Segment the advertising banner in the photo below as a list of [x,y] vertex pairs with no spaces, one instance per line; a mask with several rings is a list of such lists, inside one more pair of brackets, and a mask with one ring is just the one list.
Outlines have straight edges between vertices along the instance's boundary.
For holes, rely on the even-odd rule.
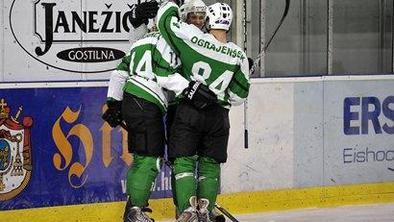
[[324,165],[325,185],[393,181],[394,179],[394,101],[393,80],[385,80],[375,81],[361,80],[359,81],[328,81],[325,83],[324,104],[324,118],[325,122],[324,139]]
[[244,136],[241,132],[244,128],[244,107],[232,107],[231,112],[231,130],[229,144],[229,159],[222,169],[222,193],[246,191],[331,186],[353,184],[377,183],[390,181],[394,181],[394,96],[393,92],[394,79],[386,76],[378,78],[362,77],[352,80],[348,77],[342,77],[306,78],[294,80],[283,80],[255,79],[252,85],[248,100],[247,116],[249,135],[249,149],[244,149]]
[[147,30],[145,26],[135,29],[130,22],[135,5],[142,1],[132,0],[110,1],[85,0],[75,1],[37,0],[27,1],[23,0],[8,0],[1,3],[2,16],[1,29],[1,41],[5,47],[0,51],[5,54],[2,66],[4,73],[2,78],[8,82],[35,81],[68,81],[108,79],[110,71],[114,69],[131,46],[132,42],[143,35]]
[[[90,203],[119,201],[126,199],[126,173],[132,162],[132,157],[128,152],[126,131],[120,128],[113,129],[100,118],[103,112],[107,89],[106,87],[85,87],[83,88],[47,88],[25,89],[1,89],[0,94],[0,210],[29,208]],[[171,197],[170,173],[168,169],[164,168],[157,178],[152,198]]]

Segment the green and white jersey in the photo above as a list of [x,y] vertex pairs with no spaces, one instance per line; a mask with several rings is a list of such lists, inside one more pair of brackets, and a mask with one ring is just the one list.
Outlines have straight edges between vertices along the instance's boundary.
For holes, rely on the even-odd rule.
[[182,62],[182,69],[181,74],[190,81],[191,80],[198,81],[208,86],[210,90],[216,94],[222,106],[228,108],[232,105],[239,105],[245,100],[248,95],[250,85],[249,74],[249,66],[247,58],[244,52],[238,46],[231,42],[225,43],[219,42],[213,35],[205,33],[193,25],[189,25],[179,20],[178,15],[178,7],[174,2],[169,2],[162,5],[158,11],[157,20],[157,27],[164,38],[177,54],[180,58]]
[[144,99],[157,105],[164,112],[166,111],[168,102],[163,88],[173,91],[178,95],[188,86],[188,81],[175,71],[180,65],[180,60],[161,36],[158,32],[148,33],[144,38],[137,41],[132,45],[130,50],[123,59],[111,76],[107,97],[117,100],[123,100],[123,91]]

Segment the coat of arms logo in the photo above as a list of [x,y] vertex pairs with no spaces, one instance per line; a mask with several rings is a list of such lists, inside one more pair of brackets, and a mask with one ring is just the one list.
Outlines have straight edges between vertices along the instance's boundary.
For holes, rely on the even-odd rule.
[[22,105],[16,112],[15,116],[10,116],[11,110],[3,97],[0,100],[0,201],[8,200],[13,198],[24,190],[30,180],[32,171],[31,146],[30,129],[32,126],[33,121],[31,117],[24,117],[21,123],[18,120],[22,111]]

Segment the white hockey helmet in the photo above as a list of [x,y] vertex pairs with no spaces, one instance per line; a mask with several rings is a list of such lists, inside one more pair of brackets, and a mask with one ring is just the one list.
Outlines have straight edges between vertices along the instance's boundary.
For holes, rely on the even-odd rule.
[[186,22],[188,14],[191,13],[206,13],[207,7],[205,3],[201,0],[187,0],[189,1],[185,1],[185,3],[179,8],[181,20],[184,22]]
[[207,10],[207,26],[208,30],[213,29],[220,29],[228,31],[229,30],[232,23],[233,15],[233,14],[232,10],[228,4],[224,3],[216,3],[211,5],[210,5]]

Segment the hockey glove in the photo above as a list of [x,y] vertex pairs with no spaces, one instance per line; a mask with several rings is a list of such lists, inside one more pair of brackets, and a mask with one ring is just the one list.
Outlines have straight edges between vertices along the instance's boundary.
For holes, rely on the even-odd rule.
[[102,119],[106,121],[112,128],[114,128],[121,124],[121,123],[123,120],[121,112],[121,107],[122,101],[110,100],[108,100],[107,103],[108,108],[104,113],[102,116]]
[[155,1],[150,1],[148,2],[143,2],[137,5],[136,4],[135,13],[135,18],[144,19],[152,19],[156,17],[158,9],[159,9],[158,3]]
[[150,19],[156,17],[158,9],[158,3],[155,1],[150,1],[148,2],[143,2],[139,4],[136,4],[135,8],[133,10],[132,16],[130,17],[130,21],[134,28],[137,28],[143,24],[148,24],[148,19]]
[[215,103],[217,103],[217,98],[216,94],[211,91],[207,86],[199,82],[194,81],[190,81],[189,86],[182,92],[182,96],[183,94],[185,100],[191,103],[195,108],[199,109],[203,109]]

